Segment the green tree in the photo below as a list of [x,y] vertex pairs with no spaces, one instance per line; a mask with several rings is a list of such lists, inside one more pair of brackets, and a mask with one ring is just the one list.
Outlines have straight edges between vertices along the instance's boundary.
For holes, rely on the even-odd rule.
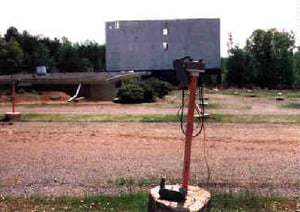
[[88,71],[99,71],[105,69],[105,45],[99,45],[95,42],[87,41],[82,44],[73,44],[64,36],[61,41],[55,38],[54,40],[44,37],[35,36],[30,34],[26,31],[19,33],[16,27],[9,27],[3,37],[0,36],[0,70],[2,74],[14,72],[21,70],[24,72],[30,72],[34,70],[37,65],[46,65],[49,71],[75,72]]
[[17,29],[18,28],[16,28],[12,26],[8,28],[6,32],[5,37],[6,42],[9,42],[13,37],[15,40],[19,40],[19,33]]
[[300,53],[299,49],[294,53],[293,58],[293,74],[294,80],[296,87],[300,87]]
[[262,87],[268,87],[272,88],[280,86],[287,86],[291,85],[293,81],[292,60],[292,50],[294,46],[294,38],[292,33],[283,32],[279,32],[275,29],[271,29],[267,31],[261,30],[255,30],[247,41],[246,47],[245,49],[249,54],[252,59],[251,66],[254,78],[255,83]]
[[40,43],[37,47],[34,53],[34,62],[35,66],[48,66],[50,61],[50,52],[48,48],[42,43]]
[[71,42],[70,42],[65,38],[63,38],[63,42],[58,51],[58,67],[59,71],[64,72],[78,72],[82,71],[81,66],[81,60],[77,50],[78,48],[78,46],[77,45],[73,46]]
[[79,45],[79,54],[81,58],[86,58],[91,62],[93,67],[93,71],[103,70],[105,67],[105,47],[102,45],[98,45],[97,43],[89,41],[85,41],[82,45]]
[[82,71],[87,72],[91,72],[95,69],[93,69],[93,65],[91,61],[89,59],[85,58],[81,58],[80,64]]
[[7,44],[5,40],[5,39],[0,36],[0,74],[6,74],[6,63],[8,56]]
[[23,57],[23,52],[18,42],[13,37],[8,41],[10,42],[6,42],[4,39],[0,38],[0,70],[1,74],[13,74],[19,71],[22,63]]
[[24,54],[24,59],[22,65],[22,69],[25,71],[32,71],[35,69],[34,58],[34,53],[36,49],[39,44],[39,40],[38,40],[37,36],[33,36],[28,33],[27,31],[23,31],[23,32],[19,37],[19,42]]
[[267,32],[263,30],[255,30],[247,41],[246,46],[246,52],[250,54],[253,59],[251,65],[255,83],[263,87],[267,87],[271,84],[273,79],[272,75],[272,71],[274,68],[274,63],[272,55],[272,33],[269,31]]
[[237,46],[230,50],[230,55],[228,59],[226,64],[228,72],[225,79],[229,84],[230,85],[238,86],[239,87],[244,86],[247,84],[253,84],[253,73],[251,67],[251,60],[250,56],[245,50],[241,49]]
[[294,39],[294,35],[291,33],[283,32],[279,32],[275,30],[273,30],[274,35],[273,42],[273,55],[275,62],[274,74],[275,76],[275,83],[288,86],[288,85],[292,85],[294,80],[293,77],[293,50],[295,41]]

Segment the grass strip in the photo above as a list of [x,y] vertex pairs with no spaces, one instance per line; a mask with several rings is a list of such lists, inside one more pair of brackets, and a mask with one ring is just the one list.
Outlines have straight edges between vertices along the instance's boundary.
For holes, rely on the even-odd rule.
[[[219,93],[229,95],[242,96],[246,97],[250,97],[253,95],[257,96],[255,97],[266,98],[273,98],[279,96],[279,93],[281,93],[282,97],[287,98],[300,98],[300,92],[296,90],[285,90],[281,91],[273,90],[269,90],[257,89],[249,91],[241,89],[225,89],[227,90],[223,90],[219,91]],[[208,92],[211,93],[213,92]]]
[[277,115],[273,115],[267,114],[269,115],[262,114],[264,115],[258,114],[251,115],[229,114],[213,114],[208,120],[208,122],[231,123],[260,123],[281,124],[299,124],[300,122],[300,116],[298,115],[282,115],[284,114]]
[[283,108],[296,109],[300,109],[300,102],[292,102],[282,105]]
[[[148,192],[139,192],[137,193],[125,193],[113,196],[103,195],[98,195],[79,197],[72,197],[68,196],[60,197],[34,197],[24,198],[2,197],[0,206],[0,210],[9,211],[147,211],[148,197]],[[220,192],[212,193],[211,205],[210,206],[210,211],[296,211],[297,199],[292,198],[273,196],[260,196],[251,192],[245,191],[246,192],[235,193],[229,192],[231,193]]]
[[297,206],[297,199],[277,196],[261,196],[252,192],[246,191],[242,192],[236,193],[231,192],[227,193],[224,192],[212,193],[211,207],[211,211],[294,211]]
[[[155,114],[133,115],[121,115],[99,114],[47,114],[31,113],[26,114],[22,114],[22,120],[30,122],[178,122],[178,116],[174,114]],[[207,120],[207,122],[214,123],[259,123],[282,124],[300,124],[300,115],[261,115],[257,114],[253,115],[227,114],[212,114]]]
[[177,122],[178,120],[177,116],[175,115],[162,114],[146,115],[120,115],[100,114],[102,115],[94,114],[34,114],[30,113],[32,114],[22,114],[22,120],[27,121],[35,121],[58,122]]

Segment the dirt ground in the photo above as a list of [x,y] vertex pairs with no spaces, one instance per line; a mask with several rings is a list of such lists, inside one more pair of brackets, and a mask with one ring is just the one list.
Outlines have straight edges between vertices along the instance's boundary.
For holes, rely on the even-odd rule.
[[[117,193],[130,190],[149,189],[145,187],[115,183],[120,179],[138,178],[142,180],[159,183],[159,179],[162,175],[180,184],[183,164],[183,147],[184,137],[180,131],[179,123],[38,123],[17,122],[12,124],[0,123],[0,195],[10,196],[47,195],[78,195],[100,193]],[[224,190],[236,190],[247,189],[265,193],[277,193],[284,195],[296,197],[300,196],[300,126],[284,124],[241,124],[207,123],[205,129],[205,135],[193,139],[191,173],[192,183]],[[101,114],[173,114],[177,112],[180,101],[180,96],[170,96],[156,103],[132,105],[123,105],[110,102],[94,102],[72,103],[68,105],[54,105],[64,103],[70,97],[57,91],[41,95],[25,96],[19,96],[16,110],[25,113],[78,113]],[[282,103],[269,98],[256,98],[238,97],[227,95],[213,94],[209,96],[209,103],[217,106],[208,109],[210,113],[247,114],[285,114],[300,115],[300,109],[289,109],[282,107]],[[7,99],[0,104],[0,114],[11,110]],[[49,101],[49,98],[61,96],[61,100]]]
[[[174,95],[167,96],[166,98],[155,103],[135,104],[117,104],[110,101],[104,101],[96,102],[84,100],[78,103],[70,102],[72,103],[67,103],[69,96],[62,92],[45,92],[41,95],[35,94],[18,94],[16,110],[22,113],[57,113],[61,114],[65,113],[72,114],[147,114],[176,114],[181,101],[180,92]],[[208,99],[209,104],[216,105],[218,108],[209,108],[209,113],[234,114],[279,114],[300,115],[300,110],[298,109],[287,108],[281,107],[289,102],[288,100],[284,101],[276,101],[275,98],[251,98],[247,97],[217,94],[204,94]],[[4,113],[11,110],[11,104],[8,96],[1,95],[0,98],[0,113]],[[60,98],[56,100],[51,100],[51,97],[56,97],[59,96]]]
[[[170,179],[180,179],[182,170],[183,144],[183,136],[180,131],[178,123],[35,123],[15,123],[11,125],[5,124],[0,125],[0,194],[5,196],[52,195],[60,195],[67,194],[76,195],[100,193],[113,193],[124,191],[124,186],[110,182],[122,178],[159,179],[162,175]],[[206,185],[208,173],[204,156],[206,152],[210,171],[209,185],[223,189],[253,189],[258,192],[269,193],[278,193],[289,196],[298,196],[300,171],[299,164],[299,151],[300,147],[299,138],[300,127],[295,125],[249,124],[216,124],[208,123],[205,129],[205,143],[203,135],[193,140],[193,148],[191,178],[194,183]]]

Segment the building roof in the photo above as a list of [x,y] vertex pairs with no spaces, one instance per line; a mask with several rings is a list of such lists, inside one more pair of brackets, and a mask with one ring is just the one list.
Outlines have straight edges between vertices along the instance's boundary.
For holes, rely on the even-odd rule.
[[44,75],[30,74],[26,74],[4,75],[0,75],[0,85],[10,84],[12,79],[18,81],[21,85],[40,84],[76,84],[80,83],[87,84],[108,84],[109,82],[137,77],[147,74],[144,72],[87,72],[73,72],[71,73],[48,73]]

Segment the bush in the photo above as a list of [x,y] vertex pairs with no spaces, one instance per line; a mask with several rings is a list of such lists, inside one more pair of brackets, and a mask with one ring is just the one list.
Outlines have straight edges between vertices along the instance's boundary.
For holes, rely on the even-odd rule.
[[172,89],[172,85],[170,83],[160,80],[156,78],[153,77],[148,79],[143,83],[150,85],[149,86],[152,88],[159,98],[161,98],[168,94]]
[[171,91],[171,86],[169,83],[159,80],[155,78],[150,78],[141,83],[129,82],[125,83],[119,90],[117,94],[118,102],[121,103],[134,103],[151,102],[155,102],[157,97],[161,98],[166,95]]
[[10,95],[11,94],[11,90],[9,89],[2,89],[4,90],[0,90],[0,95]]
[[21,88],[17,90],[17,93],[22,94],[26,93],[25,89]]
[[157,95],[154,90],[151,86],[151,85],[144,82],[143,82],[139,84],[144,90],[144,97],[143,102],[155,102],[156,100]]
[[119,89],[118,93],[117,94],[118,102],[123,103],[140,103],[144,101],[144,94],[145,92],[142,86],[136,83],[128,82],[130,83],[127,83]]

